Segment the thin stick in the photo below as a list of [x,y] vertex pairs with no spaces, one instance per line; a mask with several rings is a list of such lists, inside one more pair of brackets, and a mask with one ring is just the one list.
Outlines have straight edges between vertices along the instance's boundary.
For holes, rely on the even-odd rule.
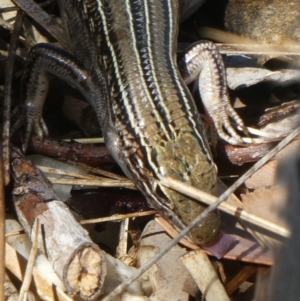
[[71,177],[82,179],[88,179],[97,180],[100,178],[97,176],[84,173],[74,172],[63,170],[61,169],[44,166],[41,166],[37,165],[37,166],[43,173],[47,173],[51,174],[68,176]]
[[8,56],[6,65],[5,78],[4,100],[3,109],[3,131],[2,135],[3,143],[3,155],[4,175],[5,185],[8,185],[10,180],[10,175],[9,171],[10,167],[10,148],[9,150],[10,142],[10,128],[11,106],[11,89],[13,73],[14,65],[14,61],[16,49],[20,31],[22,26],[23,20],[23,16],[24,16],[23,12],[19,10],[17,13],[13,31],[12,31],[10,43],[8,52]]
[[[257,226],[283,238],[290,238],[290,231],[287,229],[272,222],[258,216],[247,211],[241,207],[225,202],[219,205],[218,209],[227,213],[233,216],[236,216],[243,221],[251,223],[253,225]],[[161,183],[167,187],[177,191],[190,197],[203,202],[210,205],[217,200],[217,197],[209,194],[196,188],[179,181],[172,178],[166,177],[161,180]]]
[[102,169],[100,168],[95,168],[81,162],[70,161],[69,159],[68,163],[84,169],[94,173],[97,174],[99,174],[113,179],[120,180],[128,180],[128,178],[116,174]]
[[108,217],[91,219],[86,220],[82,220],[81,219],[80,224],[87,224],[104,222],[109,221],[115,221],[124,219],[128,218],[145,216],[152,215],[156,213],[156,211],[154,210],[150,210],[148,211],[135,213],[123,214],[116,214]]
[[[254,44],[246,44],[228,43],[224,43],[220,44],[216,43],[217,46],[221,54],[227,54],[255,55],[265,55],[288,56],[293,56],[298,57],[300,53],[299,52],[299,45],[293,45],[295,46],[289,45],[290,46],[270,45],[261,45],[253,43]],[[240,36],[237,38],[240,39]]]
[[86,144],[99,143],[105,143],[104,138],[100,137],[96,138],[80,138],[68,139],[64,139],[62,140],[68,142],[72,141],[75,141],[82,144]]
[[110,301],[120,294],[131,284],[140,277],[156,262],[174,246],[195,226],[199,224],[203,218],[205,218],[210,212],[214,210],[225,200],[229,197],[231,193],[237,189],[247,179],[255,172],[261,167],[272,157],[283,148],[295,137],[300,134],[300,127],[298,127],[267,154],[255,164],[253,166],[219,197],[216,202],[207,207],[201,214],[179,233],[179,235],[172,240],[162,251],[147,262],[144,266],[137,270],[136,275],[124,282],[120,285],[113,291],[102,299],[102,301]]
[[126,257],[128,246],[128,236],[129,222],[129,218],[126,218],[122,220],[122,221],[120,229],[119,242],[117,247],[116,256],[116,257],[121,260]]
[[21,235],[25,233],[25,231],[24,230],[20,230],[18,231],[10,232],[5,234],[5,238],[15,236]]
[[34,230],[33,228],[34,233],[33,242],[30,254],[27,265],[26,270],[22,284],[20,291],[19,300],[20,301],[26,300],[25,297],[29,289],[30,284],[32,279],[34,265],[37,253],[38,247],[37,249],[38,243],[38,237],[40,226],[39,219],[37,218],[36,220]]
[[290,44],[286,46],[278,45],[268,45],[260,44],[255,40],[232,33],[226,32],[222,30],[211,28],[206,27],[202,27],[199,31],[200,35],[210,39],[215,40],[223,43],[221,44],[216,44],[221,53],[230,54],[238,54],[259,55],[268,54],[266,55],[287,56],[299,56],[300,48],[296,41],[294,44],[288,43]]
[[105,178],[99,179],[100,180],[96,180],[88,179],[90,180],[82,179],[72,179],[60,178],[48,177],[49,180],[54,184],[76,185],[88,186],[105,187],[116,187],[131,188],[135,188],[134,184],[129,180],[125,181],[113,180]]

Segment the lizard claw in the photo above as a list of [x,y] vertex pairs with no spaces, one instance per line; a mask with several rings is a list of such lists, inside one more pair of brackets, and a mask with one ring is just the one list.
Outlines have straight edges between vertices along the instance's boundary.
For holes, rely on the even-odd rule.
[[12,128],[12,135],[23,125],[25,124],[26,126],[24,141],[22,145],[22,151],[25,153],[27,150],[29,142],[30,136],[34,133],[38,136],[41,141],[43,140],[44,136],[48,136],[48,129],[40,111],[41,110],[34,109],[36,108],[26,106],[26,109],[21,109],[20,117],[18,119],[14,124]]
[[249,133],[247,129],[242,120],[228,102],[224,102],[222,103],[218,103],[216,107],[212,108],[213,107],[207,108],[210,116],[212,119],[218,134],[220,138],[232,145],[238,145],[242,144],[249,143],[249,141],[246,142],[237,132],[235,128],[234,128],[230,119],[231,118],[236,125],[236,126],[241,128],[244,134],[249,138]]
[[232,121],[241,128],[245,135],[249,137],[249,133],[240,117],[237,114],[231,105],[229,99],[227,88],[226,72],[222,58],[217,48],[213,43],[206,41],[202,41],[193,45],[186,51],[185,58],[179,62],[179,68],[186,83],[189,84],[198,77],[198,86],[203,104],[212,119],[220,138],[233,145],[249,143],[249,139],[245,140],[240,136],[232,125]]
[[44,121],[41,111],[31,107],[27,107],[26,114],[26,119],[27,123],[26,125],[25,140],[22,146],[23,151],[26,152],[31,134],[35,133],[41,141],[43,140],[44,136],[48,136],[49,132],[45,122]]

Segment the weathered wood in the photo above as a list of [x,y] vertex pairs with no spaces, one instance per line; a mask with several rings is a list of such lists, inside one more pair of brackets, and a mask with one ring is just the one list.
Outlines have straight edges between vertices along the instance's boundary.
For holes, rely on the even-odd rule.
[[82,162],[91,166],[100,166],[104,164],[115,164],[114,160],[109,153],[105,146],[97,146],[90,144],[82,144],[74,141],[68,142],[64,141],[60,141],[46,137],[41,142],[37,136],[32,136],[31,141],[29,147],[30,152],[34,152],[48,156],[61,159]]
[[19,151],[15,150],[12,154],[12,169],[15,180],[15,184],[13,195],[15,207],[20,221],[27,233],[31,236],[33,227],[38,218],[41,227],[38,239],[38,247],[47,257],[52,264],[55,271],[63,281],[69,294],[74,295],[78,294],[85,300],[93,298],[100,294],[106,273],[106,265],[103,253],[97,245],[92,242],[87,233],[75,219],[65,204],[58,200],[50,182],[43,176],[42,172],[25,159]]
[[252,264],[247,264],[225,285],[225,288],[228,294],[230,295],[239,288],[242,283],[244,282],[252,275],[257,271],[257,266],[256,266]]
[[180,258],[193,277],[203,295],[203,298],[208,301],[229,301],[230,299],[214,268],[213,267],[207,255],[203,250],[200,249],[189,252]]

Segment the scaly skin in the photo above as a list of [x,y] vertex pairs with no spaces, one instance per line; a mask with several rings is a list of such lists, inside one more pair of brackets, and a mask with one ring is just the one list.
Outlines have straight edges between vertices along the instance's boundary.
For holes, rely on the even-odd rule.
[[[206,136],[193,99],[178,70],[176,60],[176,48],[178,28],[178,0],[153,0],[149,1],[129,0],[59,0],[62,17],[76,62],[71,60],[67,54],[44,45],[35,47],[29,56],[27,68],[36,70],[33,76],[28,75],[30,83],[37,83],[40,74],[44,80],[48,71],[64,79],[78,88],[94,108],[104,133],[106,144],[115,159],[126,174],[146,197],[150,205],[176,228],[180,230],[204,210],[204,206],[195,201],[160,184],[160,178],[167,176],[188,183],[211,194],[216,194],[217,169],[212,159]],[[25,89],[27,111],[29,123],[27,134],[33,129],[42,135],[45,130],[41,112],[43,105],[45,91],[33,84]],[[196,227],[188,233],[188,238],[196,244],[205,244],[215,239],[220,231],[220,220],[217,212],[212,212]],[[207,87],[214,90],[214,81],[216,77],[209,75],[201,79]],[[205,69],[206,74],[212,71],[218,74],[217,57],[212,68]],[[222,99],[214,101],[214,108],[219,105],[223,108]],[[210,42],[206,50],[212,47]]]
[[[82,15],[88,2],[80,1],[60,1],[61,10],[66,20],[70,20],[67,26],[75,57],[92,73],[96,65],[106,65],[109,76],[108,82],[112,97],[104,105],[110,108],[110,120],[99,120],[105,133],[106,145],[123,170],[145,196],[150,204],[172,224],[180,230],[204,210],[204,206],[182,195],[159,184],[159,180],[165,175],[189,183],[209,193],[215,194],[217,171],[211,157],[208,144],[193,100],[177,69],[175,59],[178,25],[178,1],[163,1],[159,0],[149,1],[102,1],[101,5],[95,1],[90,1],[90,14]],[[200,225],[192,230],[188,237],[195,243],[203,244],[213,240],[219,231],[220,223],[218,213],[211,213]],[[86,20],[100,20],[89,26]],[[131,22],[130,14],[136,22]],[[90,99],[94,104],[98,99]],[[103,45],[100,49],[96,43]],[[77,38],[81,31],[81,39]],[[88,52],[85,45],[89,45]]]

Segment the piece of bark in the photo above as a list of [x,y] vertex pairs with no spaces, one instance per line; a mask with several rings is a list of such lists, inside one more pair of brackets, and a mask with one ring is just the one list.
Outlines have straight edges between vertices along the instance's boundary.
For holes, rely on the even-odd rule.
[[114,160],[109,153],[105,146],[96,146],[92,144],[81,144],[77,142],[73,141],[69,142],[63,141],[59,141],[54,139],[48,138],[44,138],[42,143],[37,137],[37,136],[33,136],[29,145],[29,151],[34,152],[48,156],[66,160],[77,161],[87,164],[91,166],[100,166],[104,164],[115,164]]
[[217,152],[216,161],[222,164],[230,163],[238,165],[241,165],[245,163],[255,162],[262,158],[266,154],[279,142],[266,142],[268,143],[256,144],[252,144],[248,146],[236,146],[228,144],[218,143],[217,148]]
[[38,240],[38,248],[45,254],[52,264],[55,271],[63,281],[69,294],[74,295],[79,295],[86,300],[92,299],[96,297],[100,294],[106,273],[106,266],[103,254],[99,247],[92,242],[87,233],[74,218],[67,207],[62,202],[58,200],[50,182],[44,177],[40,170],[35,167],[28,161],[24,157],[19,151],[15,150],[12,153],[12,170],[15,181],[13,195],[15,207],[20,221],[25,230],[30,236],[34,225],[38,217],[41,226],[41,230]]

